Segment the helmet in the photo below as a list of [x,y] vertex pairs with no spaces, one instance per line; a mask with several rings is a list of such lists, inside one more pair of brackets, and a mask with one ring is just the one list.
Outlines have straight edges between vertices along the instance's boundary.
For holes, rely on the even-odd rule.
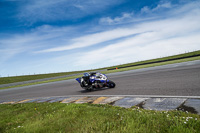
[[84,73],[84,77],[90,76],[89,75],[89,73]]

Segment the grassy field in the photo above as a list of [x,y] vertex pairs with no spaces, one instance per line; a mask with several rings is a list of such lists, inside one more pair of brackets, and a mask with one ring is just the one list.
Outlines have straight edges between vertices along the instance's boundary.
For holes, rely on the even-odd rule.
[[32,85],[41,84],[52,82],[60,81],[65,80],[73,79],[83,76],[81,75],[76,75],[78,76],[73,76],[62,78],[55,79],[43,81],[36,82],[24,84],[12,86],[5,87],[1,87],[0,90],[3,89],[7,89],[16,87],[20,87]]
[[46,74],[30,75],[19,76],[7,77],[1,77],[0,80],[0,85],[2,84],[6,84],[10,83],[19,82],[32,80],[41,79],[54,77],[61,76],[70,75],[72,74],[83,73],[86,71],[73,71],[75,72],[71,72],[55,73]]
[[145,68],[151,67],[164,65],[178,63],[190,61],[196,60],[200,60],[200,56],[196,57],[195,57],[183,59],[171,61],[164,62],[158,63],[149,64],[145,65],[141,65],[137,66],[124,68],[111,70],[103,72],[104,74],[109,73],[118,72],[131,70]]
[[138,107],[134,107],[130,109],[127,109],[119,107],[115,107],[108,105],[77,104],[50,103],[27,103],[25,104],[18,104],[0,105],[0,132],[15,132],[24,133],[39,132],[43,133],[48,132],[56,133],[68,132],[66,133],[81,132],[100,132],[104,133],[108,132],[121,133],[121,132],[126,133],[149,133],[156,132],[167,133],[165,132],[174,133],[198,133],[200,130],[200,117],[199,115],[187,113],[179,111],[153,111],[138,109]]
[[[54,73],[49,74],[31,75],[22,76],[8,77],[1,77],[0,80],[0,85],[3,84],[5,84],[19,82],[32,80],[39,79],[47,78],[61,76],[73,74],[82,73],[86,72],[87,71],[74,71],[76,72],[72,72]],[[111,73],[115,72],[124,71],[130,70],[143,68],[155,66],[170,64],[176,63],[189,61],[196,60],[200,60],[200,56],[196,56],[198,57],[193,57],[189,58],[176,60],[170,61],[165,61],[165,62],[149,64],[136,66],[132,67],[123,68],[116,70],[112,70],[101,72],[105,74],[107,73]],[[167,57],[156,59],[144,61],[133,63],[126,64],[122,65],[105,68],[102,68],[93,70],[92,71],[102,70],[105,69],[109,69],[119,67],[123,67],[127,66],[134,65],[151,62],[158,61],[160,61],[168,59],[172,59],[177,58],[190,56],[195,55],[200,55],[200,51],[197,51],[193,52],[184,54]],[[4,89],[8,88],[24,86],[36,84],[40,84],[42,83],[58,81],[62,80],[71,79],[72,77],[68,78],[62,78],[54,80],[49,80],[40,82],[32,83],[21,85],[20,85],[9,87],[0,88],[0,89]],[[79,76],[74,76],[75,78]],[[87,72],[90,71],[89,69]]]
[[131,63],[114,66],[106,68],[108,69],[112,69],[117,67],[118,68],[122,67],[126,67],[134,65],[138,65],[148,63],[160,61],[164,61],[169,62],[165,60],[170,60],[174,59],[187,57],[194,56],[200,56],[200,50],[198,51],[196,51],[182,54],[171,56],[160,58],[148,60],[142,61]]

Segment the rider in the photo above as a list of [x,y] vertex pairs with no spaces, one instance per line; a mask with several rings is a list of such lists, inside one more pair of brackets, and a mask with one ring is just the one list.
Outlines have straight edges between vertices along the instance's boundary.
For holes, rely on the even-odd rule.
[[82,77],[83,79],[81,82],[82,86],[86,87],[87,86],[91,84],[90,81],[90,79],[102,80],[106,78],[105,77],[103,74],[95,72],[91,72],[89,73],[84,73],[84,76]]
[[84,74],[81,80],[81,86],[86,87],[89,85],[90,75],[89,73],[84,73]]

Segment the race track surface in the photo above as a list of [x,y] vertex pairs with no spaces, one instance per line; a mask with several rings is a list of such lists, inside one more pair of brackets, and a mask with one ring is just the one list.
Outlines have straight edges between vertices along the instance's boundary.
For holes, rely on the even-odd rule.
[[1,90],[0,91],[0,102],[22,99],[41,97],[59,96],[78,95],[150,95],[173,96],[200,96],[200,60],[197,61],[194,61],[169,65],[154,67],[128,71],[109,74],[107,76],[116,83],[116,88],[110,89],[104,88],[106,89],[95,90],[91,92],[86,91],[81,88],[77,81],[73,80],[75,79],[36,85],[31,86]]

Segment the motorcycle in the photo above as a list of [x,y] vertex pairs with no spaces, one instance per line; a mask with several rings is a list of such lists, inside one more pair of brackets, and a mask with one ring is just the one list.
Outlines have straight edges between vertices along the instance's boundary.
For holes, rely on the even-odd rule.
[[79,82],[80,85],[83,89],[91,91],[92,90],[102,88],[104,87],[113,88],[116,86],[114,82],[108,79],[106,75],[104,74],[99,73],[95,72],[92,72],[88,73],[83,73],[85,74],[81,77],[75,79]]

